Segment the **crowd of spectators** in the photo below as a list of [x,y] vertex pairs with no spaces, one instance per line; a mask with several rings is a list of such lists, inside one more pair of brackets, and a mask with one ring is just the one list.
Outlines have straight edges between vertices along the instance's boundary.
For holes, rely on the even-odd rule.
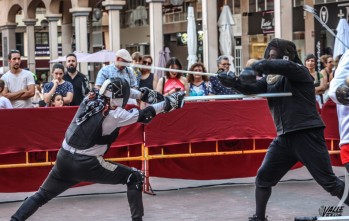
[[[53,65],[51,76],[51,81],[44,84],[37,82],[34,77],[35,75],[28,70],[20,68],[21,58],[21,53],[17,50],[11,50],[8,55],[9,67],[10,70],[2,76],[3,86],[0,81],[0,100],[2,104],[0,108],[24,108],[39,107],[76,106],[80,104],[84,98],[92,89],[86,74],[82,73],[77,69],[78,65],[77,56],[73,53],[66,55],[65,67],[60,62]],[[203,63],[197,62],[189,67],[190,74],[175,71],[178,70],[184,70],[182,64],[178,58],[173,57],[168,60],[166,66],[169,70],[164,72],[164,76],[159,78],[153,72],[153,58],[149,55],[143,55],[139,52],[136,52],[131,55],[126,49],[120,49],[116,53],[114,62],[101,68],[96,77],[95,88],[99,89],[105,80],[115,77],[123,77],[130,83],[131,88],[137,88],[146,87],[159,92],[165,95],[169,95],[178,91],[185,91],[187,96],[203,96],[218,95],[237,94],[238,92],[233,89],[223,86],[216,76],[210,76],[191,73],[193,72],[206,73],[207,71]],[[304,64],[308,69],[314,80],[314,84],[317,100],[320,108],[328,99],[327,93],[330,81],[333,77],[335,68],[338,63],[340,56],[334,59],[331,55],[324,55],[320,58],[322,70],[317,70],[317,57],[313,54],[309,54],[305,57]],[[223,55],[217,58],[217,73],[221,71],[229,72],[230,65],[228,57]],[[140,101],[130,99],[129,104],[137,105],[144,108],[144,104]],[[258,60],[250,59],[246,64],[246,68]],[[257,76],[258,79],[264,76]]]

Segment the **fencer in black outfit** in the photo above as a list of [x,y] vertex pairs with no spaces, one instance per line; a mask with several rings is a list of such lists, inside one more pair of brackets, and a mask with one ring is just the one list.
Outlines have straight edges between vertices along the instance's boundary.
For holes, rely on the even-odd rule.
[[[218,77],[224,86],[231,87],[245,94],[274,93],[291,92],[293,96],[267,98],[269,108],[271,112],[277,131],[277,136],[272,142],[269,147],[262,164],[258,171],[256,179],[256,190],[255,194],[256,202],[256,214],[249,218],[250,221],[267,221],[265,216],[267,203],[272,191],[272,187],[276,185],[280,180],[297,162],[301,162],[308,170],[317,182],[328,192],[332,195],[341,198],[344,191],[344,182],[339,179],[333,172],[329,155],[324,136],[324,124],[319,115],[316,108],[315,91],[312,77],[307,68],[303,66],[298,56],[296,47],[293,42],[281,39],[273,39],[267,46],[264,56],[265,60],[257,61],[252,65],[252,69],[256,72],[262,73],[266,76],[257,81],[251,79],[256,76],[250,71],[243,72],[240,77],[220,73]],[[348,197],[345,202],[348,206]]]
[[[44,182],[36,193],[25,200],[20,207],[11,218],[11,221],[22,221],[34,214],[37,209],[72,186],[84,181],[106,184],[127,184],[127,196],[133,221],[141,221],[144,214],[142,196],[143,175],[139,170],[117,163],[105,161],[103,157],[112,143],[116,140],[120,128],[137,122],[148,123],[159,113],[168,112],[181,107],[181,104],[184,97],[184,93],[178,92],[165,97],[158,93],[146,88],[141,88],[140,91],[131,89],[127,81],[122,78],[114,78],[116,79],[106,80],[99,91],[91,92],[81,103],[77,112],[66,132],[65,138],[57,156],[57,161]],[[136,109],[126,110],[124,108],[130,96],[133,98],[140,99],[145,102],[153,104],[141,110]]]

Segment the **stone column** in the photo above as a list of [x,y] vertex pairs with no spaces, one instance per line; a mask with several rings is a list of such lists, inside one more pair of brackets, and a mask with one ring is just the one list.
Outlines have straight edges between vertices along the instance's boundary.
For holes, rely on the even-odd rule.
[[63,4],[62,21],[61,29],[62,47],[62,55],[64,56],[70,53],[72,53],[72,42],[73,38],[72,25],[72,16],[70,12],[69,13],[70,5],[68,4]]
[[203,60],[206,67],[209,72],[216,72],[217,70],[217,65],[216,60],[218,56],[218,38],[217,15],[217,1],[207,0],[202,0],[202,20],[204,40],[203,41]]
[[242,55],[241,60],[242,58],[241,64],[242,62],[242,68],[245,67],[246,62],[250,59],[250,49],[249,51],[250,45],[250,41],[248,33],[248,22],[249,16],[248,18],[248,13],[242,13],[244,12],[248,12],[249,4],[249,2],[245,0],[240,0],[241,12],[242,12],[241,23],[241,39]]
[[150,24],[149,22],[150,30],[150,53],[154,61],[153,63],[158,66],[159,60],[159,51],[163,49],[164,44],[163,29],[162,7],[162,4],[166,1],[164,0],[148,0],[145,2],[149,3],[149,18]]
[[[88,37],[87,28],[88,16],[92,9],[90,8],[85,8],[79,7],[81,8],[73,8],[69,10],[73,15],[74,19],[75,29],[75,41],[76,51],[80,52],[84,52],[87,53],[88,51],[88,43],[87,41]],[[88,75],[88,67],[87,63],[79,63],[80,67],[79,69],[83,74]]]
[[37,19],[24,19],[23,21],[26,26],[27,40],[27,47],[28,55],[27,66],[31,72],[35,73],[36,72],[35,61],[35,39],[34,28],[37,21]]
[[292,19],[293,1],[275,0],[274,3],[274,9],[275,29],[275,36],[276,38],[280,38],[292,41],[293,39],[293,32],[292,28],[293,26]]
[[7,67],[5,71],[4,69],[4,72],[8,70],[8,58],[7,57],[10,50],[15,49],[16,49],[16,37],[15,35],[16,23],[5,23],[7,24],[1,27],[2,35],[2,44],[3,62],[3,66],[6,67]]
[[120,49],[121,42],[120,39],[120,11],[122,8],[126,3],[126,1],[114,0],[107,0],[102,2],[102,4],[108,12],[109,20],[108,18],[109,23],[108,28],[109,26],[109,38],[110,46],[109,50],[116,52],[116,51]]
[[45,15],[49,23],[49,38],[50,56],[50,60],[58,58],[58,37],[57,32],[58,34],[58,28],[57,23],[60,18],[61,18],[61,14],[47,14],[49,15]]
[[[304,39],[305,37],[305,54],[314,53],[312,54],[316,55],[315,44],[316,46],[314,34],[315,28],[315,19],[312,14],[309,13],[304,11],[305,26],[304,35],[305,33]],[[306,4],[312,7],[314,6],[313,0],[305,0],[305,3],[303,4]]]

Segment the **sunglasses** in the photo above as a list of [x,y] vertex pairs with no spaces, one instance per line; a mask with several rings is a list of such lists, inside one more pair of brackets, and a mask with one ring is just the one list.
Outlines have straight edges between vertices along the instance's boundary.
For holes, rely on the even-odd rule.
[[144,62],[141,64],[145,65],[151,65],[152,63],[153,62],[143,61]]
[[232,64],[228,63],[224,63],[220,65],[226,66],[230,66]]

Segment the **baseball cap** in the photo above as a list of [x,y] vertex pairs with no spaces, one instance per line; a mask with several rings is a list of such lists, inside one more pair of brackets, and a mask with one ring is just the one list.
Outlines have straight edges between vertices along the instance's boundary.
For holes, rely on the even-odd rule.
[[116,52],[116,57],[119,57],[128,62],[132,62],[132,58],[129,52],[125,49],[121,49]]

